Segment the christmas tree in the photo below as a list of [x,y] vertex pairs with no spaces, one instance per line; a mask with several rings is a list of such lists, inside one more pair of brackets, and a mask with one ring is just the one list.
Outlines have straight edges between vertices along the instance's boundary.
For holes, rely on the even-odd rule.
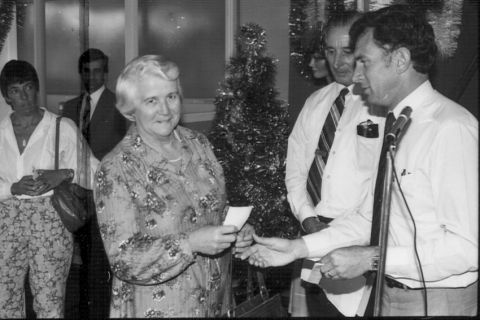
[[276,60],[265,55],[266,47],[266,33],[260,26],[251,23],[242,26],[236,39],[237,53],[227,66],[227,77],[220,85],[215,101],[217,116],[209,136],[217,157],[224,169],[229,204],[233,206],[252,205],[253,209],[249,221],[255,228],[258,235],[294,238],[298,232],[298,223],[291,213],[286,197],[285,178],[285,162],[288,134],[288,111],[286,103],[277,99],[278,93],[274,87],[276,71]]

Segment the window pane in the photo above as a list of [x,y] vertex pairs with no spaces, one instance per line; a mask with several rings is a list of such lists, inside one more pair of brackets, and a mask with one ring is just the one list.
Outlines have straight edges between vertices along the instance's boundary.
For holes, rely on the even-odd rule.
[[176,62],[181,70],[181,79],[185,97],[190,98],[210,98],[214,97],[220,81],[224,78],[225,56],[225,1],[211,0],[139,0],[139,54],[161,54]]
[[80,89],[80,83],[77,66],[77,61],[81,48],[80,34],[79,30],[80,22],[80,13],[79,0],[47,0],[45,5],[46,41],[45,45],[46,53],[46,76],[47,80],[46,89],[46,94],[77,94]]
[[[47,94],[73,94],[78,92],[80,83],[77,71],[77,59],[80,50],[79,27],[79,0],[51,0],[45,2],[46,44],[45,42],[46,58],[46,76],[47,82],[45,85]],[[27,1],[17,1],[17,17],[18,57],[19,59],[28,61],[33,64],[34,60],[34,15],[33,0]]]
[[32,0],[28,1],[22,0],[24,1],[17,1],[16,5],[17,25],[17,49],[18,59],[21,60],[27,61],[33,64],[34,59],[34,55],[33,30],[33,25],[34,21],[33,19],[34,13],[33,9]]
[[[89,2],[88,13],[88,44],[82,44],[80,29],[80,23],[81,15],[86,11],[80,11],[80,0],[46,0],[45,6],[46,40],[45,46],[46,52],[46,94],[51,95],[75,95],[79,94],[81,87],[77,66],[79,56],[86,47],[99,48],[109,56],[109,79],[106,85],[114,90],[116,78],[124,66],[124,27],[125,23],[124,10],[124,2],[116,0],[97,0]],[[17,15],[20,25],[17,29],[19,59],[30,61],[33,65],[34,57],[33,41],[34,11],[32,0],[22,0],[17,3]]]
[[89,0],[89,48],[97,48],[103,51],[109,58],[109,70],[107,86],[114,91],[116,80],[125,65],[125,42],[124,38],[125,26],[125,22],[124,1],[116,0]]

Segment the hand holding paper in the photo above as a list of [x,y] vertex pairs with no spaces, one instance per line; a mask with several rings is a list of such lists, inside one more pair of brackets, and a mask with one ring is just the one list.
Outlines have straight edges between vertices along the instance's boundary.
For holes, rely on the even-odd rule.
[[236,226],[239,230],[243,227],[247,220],[253,207],[254,206],[248,206],[244,207],[229,207],[226,217],[224,221],[223,225],[232,225]]

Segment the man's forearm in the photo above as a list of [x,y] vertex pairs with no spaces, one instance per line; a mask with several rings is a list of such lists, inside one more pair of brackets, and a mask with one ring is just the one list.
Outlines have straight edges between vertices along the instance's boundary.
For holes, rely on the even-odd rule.
[[295,259],[300,259],[307,258],[308,256],[308,249],[304,240],[302,239],[304,238],[301,238],[292,240],[292,251],[295,257]]

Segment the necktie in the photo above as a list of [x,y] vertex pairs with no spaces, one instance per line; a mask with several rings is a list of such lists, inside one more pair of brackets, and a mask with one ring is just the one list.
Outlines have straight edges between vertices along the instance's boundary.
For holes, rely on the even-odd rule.
[[337,126],[345,106],[345,97],[349,90],[346,88],[342,89],[332,105],[324,123],[320,136],[314,159],[309,171],[307,182],[307,190],[312,200],[314,205],[317,205],[321,198],[321,186],[323,174],[323,171],[327,162],[330,150],[334,139]]
[[83,110],[81,129],[83,135],[88,142],[89,138],[89,129],[91,105],[90,100],[91,102],[91,97],[87,94],[86,93],[84,100],[85,98],[84,112]]
[[[389,144],[385,140],[385,136],[393,126],[395,119],[393,112],[389,112],[386,119],[384,134],[384,139],[380,156],[378,169],[374,193],[374,199],[372,219],[371,233],[370,246],[377,246],[379,243],[380,221],[381,215],[381,209],[383,201],[383,192],[384,180],[386,165],[386,156]],[[364,316],[373,316],[374,310],[374,305],[376,286],[375,276],[377,272],[371,272],[369,280],[371,281],[372,288],[365,312]]]

